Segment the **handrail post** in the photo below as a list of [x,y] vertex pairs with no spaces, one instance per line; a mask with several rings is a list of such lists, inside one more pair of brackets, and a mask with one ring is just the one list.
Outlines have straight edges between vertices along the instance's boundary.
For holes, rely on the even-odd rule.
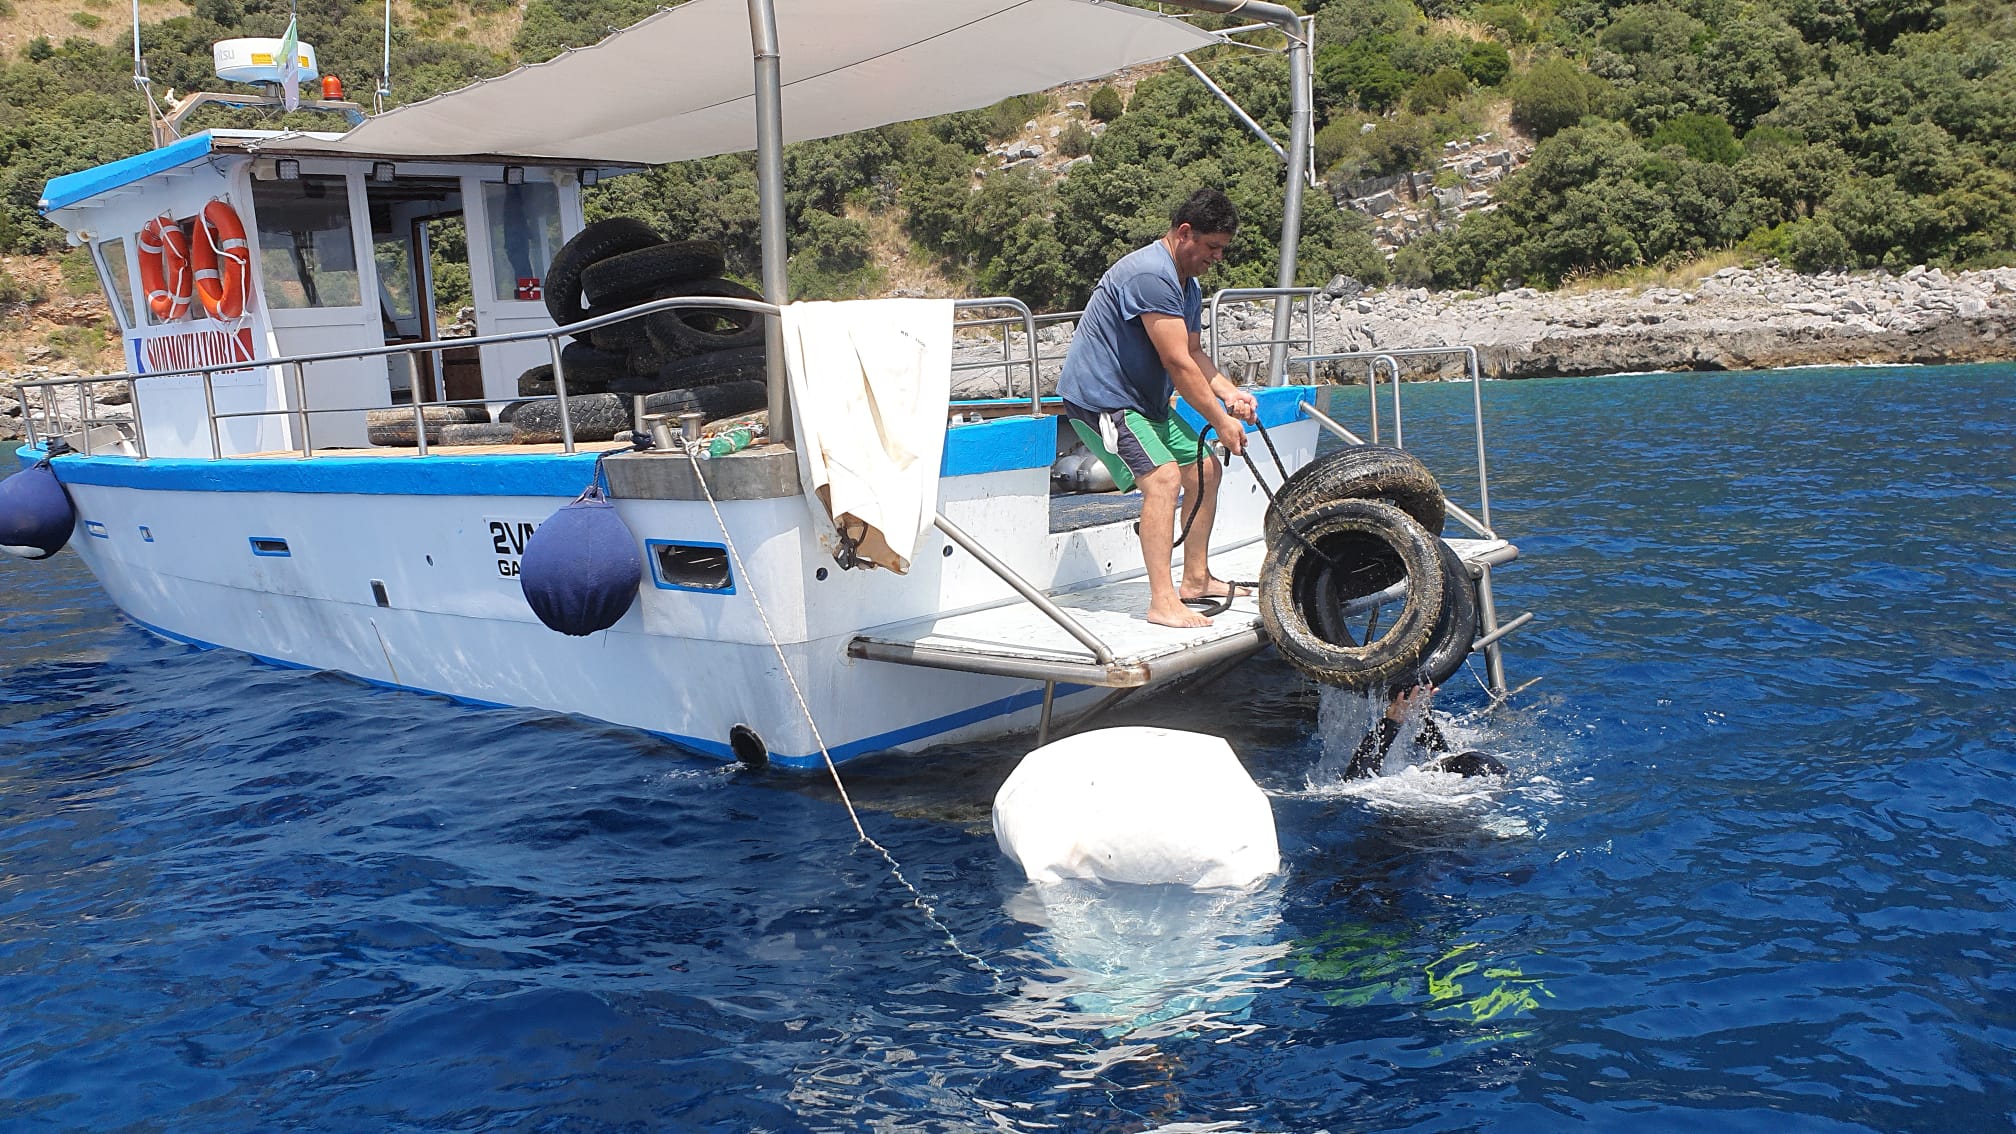
[[1376,358],[1367,360],[1367,378],[1369,402],[1369,414],[1371,442],[1376,445],[1381,442],[1381,431],[1377,393],[1378,381],[1378,368]]
[[87,457],[94,454],[94,446],[92,434],[97,412],[91,383],[87,381],[79,385],[80,436],[83,442],[82,454]]
[[576,451],[576,447],[568,401],[560,341],[558,335],[549,335],[547,338],[553,371],[564,453],[572,454]]
[[206,416],[208,421],[211,455],[213,460],[222,460],[220,430],[217,418],[217,410],[214,389],[214,381],[215,371],[206,369],[201,374],[202,384],[206,407]]
[[[427,404],[416,389],[409,386],[415,430],[416,457],[426,457],[428,453],[428,443],[426,434],[424,410]],[[417,359],[411,359],[411,352],[407,352],[410,359],[416,363],[413,369],[414,375],[418,374]],[[443,382],[443,393],[445,399],[445,375],[441,375]]]
[[934,525],[956,544],[965,550],[1089,650],[1100,664],[1111,667],[1116,664],[1114,655],[1104,643],[1059,607],[1048,597],[978,543],[942,513],[935,513]]
[[1478,563],[1479,573],[1476,584],[1481,628],[1487,641],[1485,648],[1487,678],[1490,692],[1496,696],[1504,696],[1507,687],[1501,646],[1498,640],[1499,625],[1496,614],[1490,564]]
[[297,413],[300,424],[300,446],[303,458],[312,458],[313,449],[305,383],[305,364],[298,361],[292,364],[295,394],[297,399]]
[[1473,412],[1475,424],[1481,516],[1482,522],[1487,529],[1492,529],[1486,458],[1485,430],[1482,401],[1481,370],[1479,355],[1476,346],[1472,345],[1467,348],[1471,380],[1473,389]]
[[1392,391],[1394,448],[1404,448],[1401,406],[1401,372],[1397,360],[1390,355],[1382,355],[1378,361],[1384,361],[1389,367],[1393,385]]
[[1031,415],[1036,418],[1042,416],[1038,343],[1034,313],[1025,304],[1022,308],[1022,312],[1026,344],[1029,352]]
[[130,378],[125,380],[132,414],[135,442],[138,452],[138,459],[144,460],[148,459],[148,454],[144,422],[136,383]]

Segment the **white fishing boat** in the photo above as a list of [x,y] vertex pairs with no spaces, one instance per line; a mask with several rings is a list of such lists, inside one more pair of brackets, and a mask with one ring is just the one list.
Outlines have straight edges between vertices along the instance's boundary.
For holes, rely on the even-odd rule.
[[[1004,338],[1004,371],[1030,380],[1026,399],[921,403],[933,436],[912,443],[926,486],[902,574],[863,563],[814,489],[822,378],[786,366],[782,143],[965,109],[1224,42],[1284,32],[1296,109],[1283,155],[1287,210],[1279,288],[1213,298],[1273,306],[1258,413],[1281,463],[1227,464],[1211,557],[1221,577],[1257,578],[1270,489],[1313,458],[1335,387],[1283,381],[1327,360],[1293,335],[1295,238],[1309,145],[1309,22],[1280,6],[1236,0],[1177,0],[1164,8],[1236,14],[1257,24],[1212,32],[1169,15],[1091,0],[694,0],[555,60],[371,118],[329,100],[359,124],[330,134],[213,130],[182,138],[161,122],[158,149],[50,181],[41,210],[93,256],[125,344],[127,375],[28,383],[31,436],[18,458],[53,473],[76,516],[69,542],[127,617],[163,637],[483,704],[540,707],[640,728],[709,755],[798,766],[1085,720],[1121,696],[1194,678],[1269,646],[1261,610],[1247,597],[1198,630],[1152,626],[1128,498],[1053,490],[1052,468],[1075,441],[1036,392],[1038,336],[1028,308],[1005,297],[929,307],[947,326],[962,318]],[[573,434],[562,348],[572,335],[698,301],[673,298],[559,327],[541,294],[548,263],[583,227],[582,186],[649,165],[755,149],[761,185],[763,300],[706,300],[760,315],[767,330],[767,438],[704,462],[684,441],[698,421],[632,422],[658,445],[605,457]],[[555,633],[529,606],[519,575],[526,538],[596,479],[598,466],[643,572],[618,621],[585,637]],[[477,407],[486,422],[521,400],[521,374],[553,363],[560,437],[541,444],[456,444],[427,424],[436,406]],[[1450,539],[1482,616],[1458,656],[1480,646],[1494,691],[1505,681],[1489,571],[1517,554],[1491,527],[1478,401],[1479,509],[1449,508],[1474,538]],[[455,219],[465,227],[476,334],[446,339],[432,321],[431,234]],[[217,242],[193,300],[164,291],[162,242]],[[127,389],[131,414],[115,421],[91,398],[110,383]],[[386,412],[413,417],[405,443],[372,442]],[[1343,613],[1411,601],[1400,583]],[[1399,431],[1398,356],[1392,351],[1391,430]]]

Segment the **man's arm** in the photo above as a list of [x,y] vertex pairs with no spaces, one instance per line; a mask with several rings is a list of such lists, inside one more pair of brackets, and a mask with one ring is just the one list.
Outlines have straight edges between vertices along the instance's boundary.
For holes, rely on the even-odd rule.
[[1144,327],[1179,395],[1200,412],[1232,453],[1241,453],[1244,447],[1244,430],[1222,403],[1213,382],[1222,383],[1244,409],[1250,410],[1253,399],[1232,386],[1203,353],[1198,343],[1199,337],[1190,333],[1182,317],[1150,312],[1140,315]]

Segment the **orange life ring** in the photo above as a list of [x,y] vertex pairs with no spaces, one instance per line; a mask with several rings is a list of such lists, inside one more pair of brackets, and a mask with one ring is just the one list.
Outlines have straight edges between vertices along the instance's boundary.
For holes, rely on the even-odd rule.
[[223,320],[237,319],[244,314],[249,288],[249,248],[244,228],[236,213],[227,202],[217,199],[208,203],[198,218],[191,253],[194,289],[204,308],[212,318]]
[[145,224],[139,235],[138,242],[141,283],[147,294],[148,306],[158,321],[180,320],[186,314],[191,298],[188,240],[178,224],[166,213]]

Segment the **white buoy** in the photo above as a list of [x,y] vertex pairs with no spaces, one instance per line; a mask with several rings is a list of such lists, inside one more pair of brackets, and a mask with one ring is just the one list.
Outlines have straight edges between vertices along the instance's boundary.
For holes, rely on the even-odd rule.
[[1068,737],[1028,753],[997,794],[992,819],[999,846],[1038,884],[1077,879],[1140,884],[1177,884],[1202,889],[1247,886],[1278,871],[1281,863],[1270,803],[1223,738],[1158,727],[1127,727],[1092,731]]

